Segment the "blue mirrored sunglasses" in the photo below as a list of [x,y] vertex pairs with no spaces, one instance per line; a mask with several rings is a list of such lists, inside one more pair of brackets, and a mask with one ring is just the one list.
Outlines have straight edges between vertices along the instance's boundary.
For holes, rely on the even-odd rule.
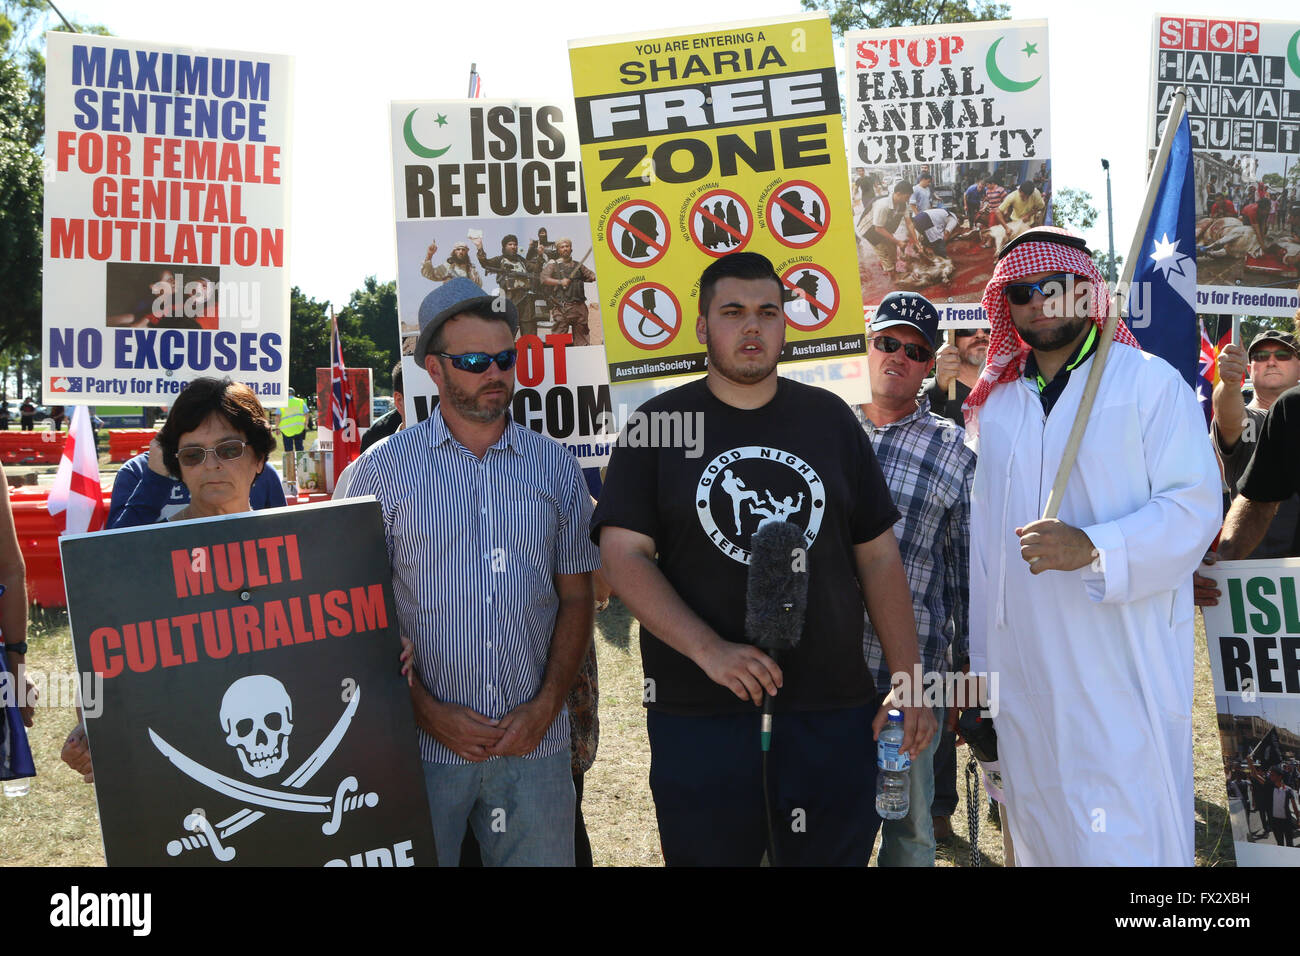
[[437,352],[439,356],[450,359],[454,368],[474,374],[481,374],[487,370],[494,360],[502,371],[509,371],[514,365],[517,358],[517,350],[512,348],[493,355],[483,352],[474,352],[459,354],[451,354],[443,352]]
[[1069,283],[1076,281],[1083,281],[1071,273],[1058,273],[1045,277],[1037,282],[1029,283],[1011,283],[1005,286],[1004,293],[1009,302],[1016,305],[1027,305],[1032,299],[1033,295],[1036,291],[1045,298],[1050,298],[1065,291]]

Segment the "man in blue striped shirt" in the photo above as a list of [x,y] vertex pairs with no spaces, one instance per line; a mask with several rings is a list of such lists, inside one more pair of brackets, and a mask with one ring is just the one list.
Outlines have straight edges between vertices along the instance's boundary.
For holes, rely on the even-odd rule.
[[557,443],[515,423],[506,415],[514,385],[516,311],[509,299],[492,297],[468,280],[455,277],[424,298],[415,356],[436,383],[441,400],[430,417],[369,450],[358,462],[350,494],[376,496],[382,505],[399,619],[405,635],[414,642],[416,675],[412,695],[440,864],[456,866],[467,822],[474,828],[485,865],[573,865],[574,790],[570,768],[570,727],[564,703],[592,638],[594,605],[591,573],[599,564],[599,554],[586,535],[592,504],[575,458]]
[[[911,594],[925,679],[910,673],[907,683],[913,694],[922,694],[924,680],[939,680],[948,670],[946,656],[951,643],[954,661],[965,659],[968,634],[969,507],[976,455],[963,443],[964,431],[930,409],[928,399],[917,392],[933,361],[939,320],[937,310],[923,295],[895,291],[882,300],[869,330],[871,351],[868,358],[872,400],[857,409],[901,517],[894,527]],[[912,765],[909,814],[902,819],[883,821],[880,866],[934,866],[936,844],[932,806],[935,790],[935,756],[942,740],[938,733]],[[888,691],[892,678],[870,618],[864,618],[864,653],[880,691]],[[944,706],[935,707],[936,720],[943,725]]]

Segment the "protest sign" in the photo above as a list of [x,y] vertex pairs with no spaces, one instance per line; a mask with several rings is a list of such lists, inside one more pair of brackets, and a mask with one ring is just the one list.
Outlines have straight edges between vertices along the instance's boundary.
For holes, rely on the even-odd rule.
[[572,106],[548,102],[473,99],[392,103],[390,109],[398,260],[397,292],[407,421],[424,420],[437,402],[433,381],[412,357],[418,337],[418,314],[421,301],[445,280],[459,275],[513,302],[519,315],[517,383],[512,409],[515,420],[564,444],[585,468],[604,465],[609,455],[601,451],[614,431],[602,341],[601,315]]
[[805,361],[860,354],[865,344],[858,289],[842,280],[856,268],[840,128],[840,106],[829,22],[822,13],[746,23],[570,42],[570,54],[586,190],[592,213],[594,257],[599,272],[610,381],[615,384],[697,373],[705,370],[705,350],[696,337],[699,275],[713,259],[741,250],[762,253],[772,260],[785,287],[786,345],[781,359]]
[[95,404],[107,400],[169,405],[186,382],[201,375],[225,375],[249,385],[266,406],[283,406],[287,399],[289,339],[289,284],[286,276],[291,63],[285,56],[178,47],[81,34],[50,33],[47,48],[43,306],[43,381],[48,395],[65,404]]
[[994,268],[996,254],[1007,241],[1032,226],[1050,222],[1051,179],[1047,23],[1041,19],[891,28],[846,33],[850,160],[853,171],[853,211],[859,251],[862,292],[869,313],[888,292],[901,289],[922,293],[936,305],[943,321],[961,325],[988,322],[979,301]]
[[409,865],[434,863],[432,833],[408,689],[399,672],[398,624],[378,502],[355,500],[67,537],[60,540],[74,650],[81,679],[101,684],[99,716],[86,719],[106,861],[110,865]]
[[1300,272],[1300,65],[1300,23],[1248,19],[1158,16],[1154,20],[1148,137],[1148,164],[1152,161],[1178,86],[1186,87],[1196,189],[1197,304],[1202,312],[1286,316],[1295,313]]
[[1237,865],[1300,866],[1300,814],[1284,809],[1300,788],[1300,558],[1227,561],[1200,570],[1216,582],[1221,593],[1218,605],[1203,610]]

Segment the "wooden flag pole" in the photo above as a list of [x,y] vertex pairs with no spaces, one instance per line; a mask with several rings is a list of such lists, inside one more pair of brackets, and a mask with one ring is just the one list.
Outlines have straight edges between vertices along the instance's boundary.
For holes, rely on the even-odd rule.
[[[1049,520],[1057,517],[1066,485],[1075,463],[1120,317],[1121,308],[1126,308],[1127,302],[1117,298],[1109,308],[1075,419],[1042,517]],[[1121,290],[1127,290],[1132,278],[1163,177],[1175,134],[1182,120],[1185,108],[1186,90],[1180,87],[1177,91],[1151,172],[1139,222],[1114,295],[1118,297]]]
[[[956,388],[957,380],[955,376],[949,383],[947,394],[947,398],[949,402],[955,401],[957,397],[957,390]],[[954,329],[948,329],[946,332],[946,343],[955,347],[956,338]]]

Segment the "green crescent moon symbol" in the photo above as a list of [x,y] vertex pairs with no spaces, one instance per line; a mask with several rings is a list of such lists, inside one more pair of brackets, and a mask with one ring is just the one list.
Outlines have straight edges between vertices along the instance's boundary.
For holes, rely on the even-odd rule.
[[1007,77],[999,70],[996,60],[996,53],[999,45],[1004,37],[999,37],[989,48],[986,58],[986,70],[992,83],[1000,89],[1009,92],[1022,92],[1031,88],[1041,79],[1041,75],[1031,80],[1023,82],[1016,81]]
[[406,118],[403,130],[405,143],[412,153],[423,158],[436,158],[441,156],[449,150],[451,144],[440,149],[430,149],[422,145],[416,138],[413,132],[412,125],[413,118],[418,108],[412,110]]
[[1298,77],[1300,77],[1300,50],[1298,50],[1298,41],[1300,41],[1300,31],[1297,31],[1291,38],[1287,47],[1287,62],[1292,72]]

